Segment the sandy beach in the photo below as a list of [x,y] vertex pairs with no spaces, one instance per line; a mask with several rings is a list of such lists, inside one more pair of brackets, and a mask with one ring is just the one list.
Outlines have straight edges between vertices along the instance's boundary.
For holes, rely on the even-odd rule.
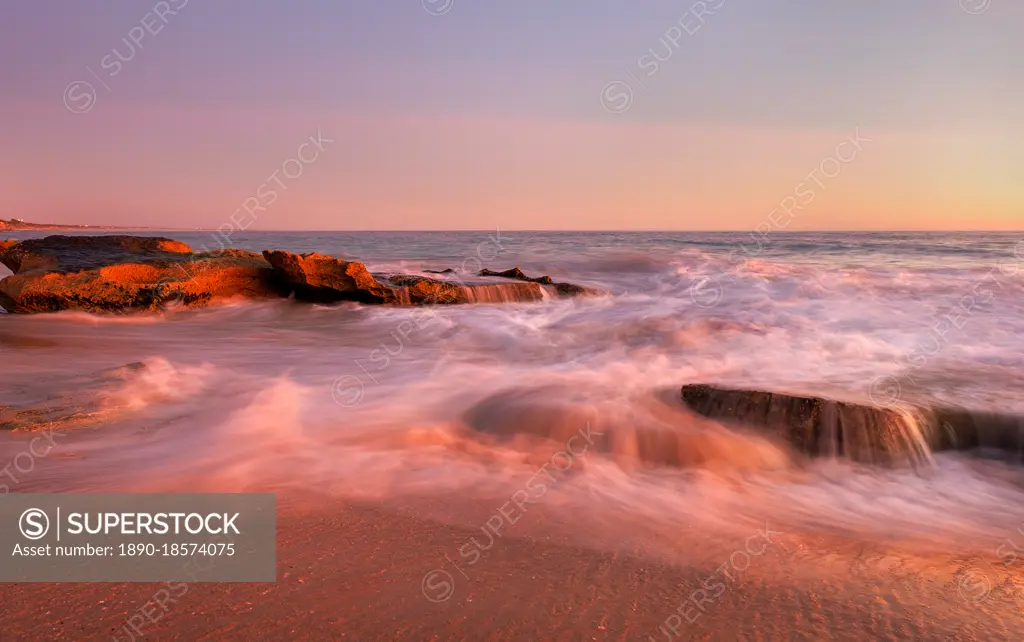
[[[277,584],[176,584],[156,602],[153,598],[166,584],[69,585],[3,585],[6,606],[0,620],[7,639],[102,640],[201,640],[236,639],[301,640],[854,640],[1018,640],[1024,631],[1016,605],[1021,593],[1011,590],[1014,575],[989,573],[1001,586],[980,599],[974,580],[963,580],[963,565],[985,562],[921,556],[823,539],[812,541],[789,535],[776,536],[777,543],[742,571],[728,566],[728,542],[711,542],[699,533],[665,534],[688,545],[687,559],[668,561],[574,545],[558,514],[537,514],[529,536],[503,536],[478,564],[460,571],[445,559],[479,531],[418,519],[415,504],[397,510],[312,497],[282,500]],[[718,598],[683,610],[693,621],[670,618],[715,573],[727,587]],[[425,576],[438,568],[448,573],[425,581]],[[857,588],[850,586],[851,572],[857,572]]]

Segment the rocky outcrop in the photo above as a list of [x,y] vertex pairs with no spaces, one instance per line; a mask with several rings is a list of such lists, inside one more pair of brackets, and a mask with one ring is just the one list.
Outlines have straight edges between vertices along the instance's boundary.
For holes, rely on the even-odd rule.
[[553,287],[556,294],[563,297],[586,296],[592,296],[600,293],[596,290],[569,283],[557,283],[552,280],[550,276],[532,277],[526,276],[518,266],[504,271],[498,272],[485,269],[479,272],[477,276],[490,277],[495,277],[513,279],[521,281],[536,283]]
[[[522,283],[509,284],[488,282],[479,280],[467,282],[457,278],[436,279],[410,275],[372,275],[362,263],[345,261],[317,254],[299,255],[282,251],[264,251],[264,257],[273,267],[280,286],[293,293],[298,300],[321,302],[354,301],[375,304],[413,305],[526,302],[545,299],[545,291],[541,284],[550,284],[550,278],[524,279]],[[588,292],[586,288],[564,284],[553,285],[556,293],[569,296]],[[431,273],[449,275],[455,272],[450,269]],[[563,291],[556,289],[563,285],[576,289]]]
[[3,249],[0,261],[16,274],[47,273],[71,273],[100,268],[128,262],[186,260],[192,253],[192,249],[186,244],[166,238],[142,237],[122,235],[100,236],[75,236],[55,235],[40,239],[26,240]]
[[277,250],[257,253],[234,250],[194,254],[188,245],[170,239],[129,236],[55,236],[23,242],[0,242],[0,261],[15,273],[0,282],[0,305],[11,312],[47,312],[75,309],[98,312],[157,308],[172,301],[187,307],[202,307],[216,300],[234,297],[259,299],[293,295],[297,300],[324,303],[351,301],[367,304],[411,305],[537,301],[556,293],[566,295],[588,293],[588,289],[566,284],[547,284],[551,279],[518,279],[518,283],[497,283],[480,278],[468,283],[446,271],[444,279],[402,275],[372,275],[363,264],[314,253],[300,254]]
[[0,282],[0,304],[10,312],[31,313],[78,309],[93,312],[157,309],[172,302],[189,307],[203,307],[215,301],[237,297],[249,299],[262,299],[282,296],[270,280],[271,268],[258,254],[233,249],[198,255],[188,255],[188,260],[143,259],[74,272],[44,271],[35,260],[21,261],[19,271]]
[[682,399],[694,411],[706,417],[734,422],[759,429],[787,442],[800,451],[811,456],[837,456],[861,462],[886,463],[897,461],[919,462],[928,459],[932,452],[951,449],[966,450],[982,447],[994,448],[1020,457],[1024,449],[1024,422],[1019,418],[987,413],[976,413],[959,409],[914,407],[887,408],[809,396],[796,396],[772,392],[728,389],[705,385],[687,385],[682,388]]
[[[526,302],[544,300],[546,293],[543,284],[550,283],[550,279],[523,279],[519,284],[495,283],[478,279],[467,282],[459,278],[434,279],[422,276],[406,275],[370,274],[362,263],[345,261],[317,254],[299,255],[282,251],[265,251],[264,256],[273,267],[280,286],[295,295],[298,300],[321,302],[353,301],[376,304],[417,305]],[[455,270],[431,271],[432,274],[452,275]],[[579,288],[578,293],[582,293],[586,288]]]
[[274,269],[274,278],[282,288],[292,293],[300,300],[324,303],[343,301],[352,301],[377,304],[397,302],[395,289],[378,283],[362,263],[345,261],[316,253],[298,254],[278,250],[263,252],[263,256]]

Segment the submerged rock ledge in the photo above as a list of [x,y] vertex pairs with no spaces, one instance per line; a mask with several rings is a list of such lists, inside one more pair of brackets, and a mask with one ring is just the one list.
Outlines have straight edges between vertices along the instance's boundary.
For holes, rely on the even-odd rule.
[[515,267],[501,272],[496,272],[485,269],[478,272],[478,276],[503,278],[539,284],[552,287],[559,296],[592,296],[600,293],[596,290],[569,283],[558,283],[553,281],[550,276],[532,277],[525,275],[519,267]]
[[118,235],[92,236],[53,236],[20,242],[0,240],[0,261],[15,274],[0,281],[0,305],[10,312],[33,313],[75,309],[97,312],[156,309],[172,301],[187,307],[201,307],[218,300],[233,298],[266,299],[294,296],[296,300],[320,303],[351,301],[367,304],[404,305],[455,304],[536,301],[553,296],[578,296],[598,293],[585,287],[523,277],[519,283],[504,283],[478,279],[467,282],[445,270],[445,279],[405,275],[372,275],[362,263],[343,260],[315,253],[297,254],[276,249],[257,253],[231,249],[197,254],[188,245],[167,238]]
[[984,448],[1002,451],[1020,461],[1024,452],[1024,418],[954,408],[906,406],[898,408],[887,408],[814,397],[803,397],[764,391],[729,389],[700,384],[682,386],[682,400],[694,411],[709,418],[734,421],[766,432],[783,440],[807,455],[844,457],[858,462],[887,463],[898,461],[918,462],[927,459],[932,452]]

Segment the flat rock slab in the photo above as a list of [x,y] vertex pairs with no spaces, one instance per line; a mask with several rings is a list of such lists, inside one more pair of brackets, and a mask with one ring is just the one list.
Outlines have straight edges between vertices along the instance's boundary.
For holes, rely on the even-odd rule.
[[814,456],[841,456],[857,461],[872,463],[888,462],[897,459],[920,460],[929,451],[908,424],[908,418],[904,413],[889,409],[871,407],[814,397],[798,397],[770,392],[726,389],[703,385],[688,385],[682,387],[682,396],[687,405],[696,412],[709,418],[732,420],[760,428],[783,439],[801,452]]
[[1024,417],[997,413],[972,411],[958,408],[939,407],[921,410],[924,425],[928,427],[931,447],[936,451],[947,450],[965,450],[982,449],[1002,452],[1018,461],[1024,461]]
[[116,312],[132,310],[154,310],[172,302],[189,307],[202,307],[216,301],[238,297],[257,300],[282,297],[270,277],[272,270],[259,254],[235,250],[225,250],[207,254],[187,255],[188,260],[144,260],[117,264],[70,273],[23,271],[0,281],[0,304],[10,312],[23,313],[53,312],[72,309],[93,312]]
[[682,399],[693,411],[710,418],[735,422],[760,429],[787,442],[799,451],[812,456],[838,456],[861,462],[884,463],[899,460],[915,462],[928,458],[931,452],[946,450],[995,449],[1019,458],[1024,449],[1024,422],[1018,417],[950,408],[931,408],[911,406],[887,408],[814,397],[804,397],[765,391],[728,389],[707,385],[687,385],[682,387]]
[[34,239],[0,247],[0,261],[16,274],[43,272],[71,273],[100,268],[127,262],[150,261],[178,261],[187,260],[193,252],[190,246],[168,238],[120,235],[102,236],[76,236],[54,235],[39,239]]

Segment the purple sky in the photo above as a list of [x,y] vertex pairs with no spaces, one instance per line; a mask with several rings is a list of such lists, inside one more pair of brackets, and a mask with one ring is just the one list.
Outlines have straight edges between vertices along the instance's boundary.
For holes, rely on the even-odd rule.
[[834,2],[803,0],[708,0],[704,2],[573,0],[375,2],[232,0],[103,1],[12,0],[0,31],[1,68],[0,217],[64,223],[217,228],[233,218],[253,229],[750,229],[768,222],[794,229],[1018,229],[1024,218],[1024,8],[1013,0],[928,0]]

